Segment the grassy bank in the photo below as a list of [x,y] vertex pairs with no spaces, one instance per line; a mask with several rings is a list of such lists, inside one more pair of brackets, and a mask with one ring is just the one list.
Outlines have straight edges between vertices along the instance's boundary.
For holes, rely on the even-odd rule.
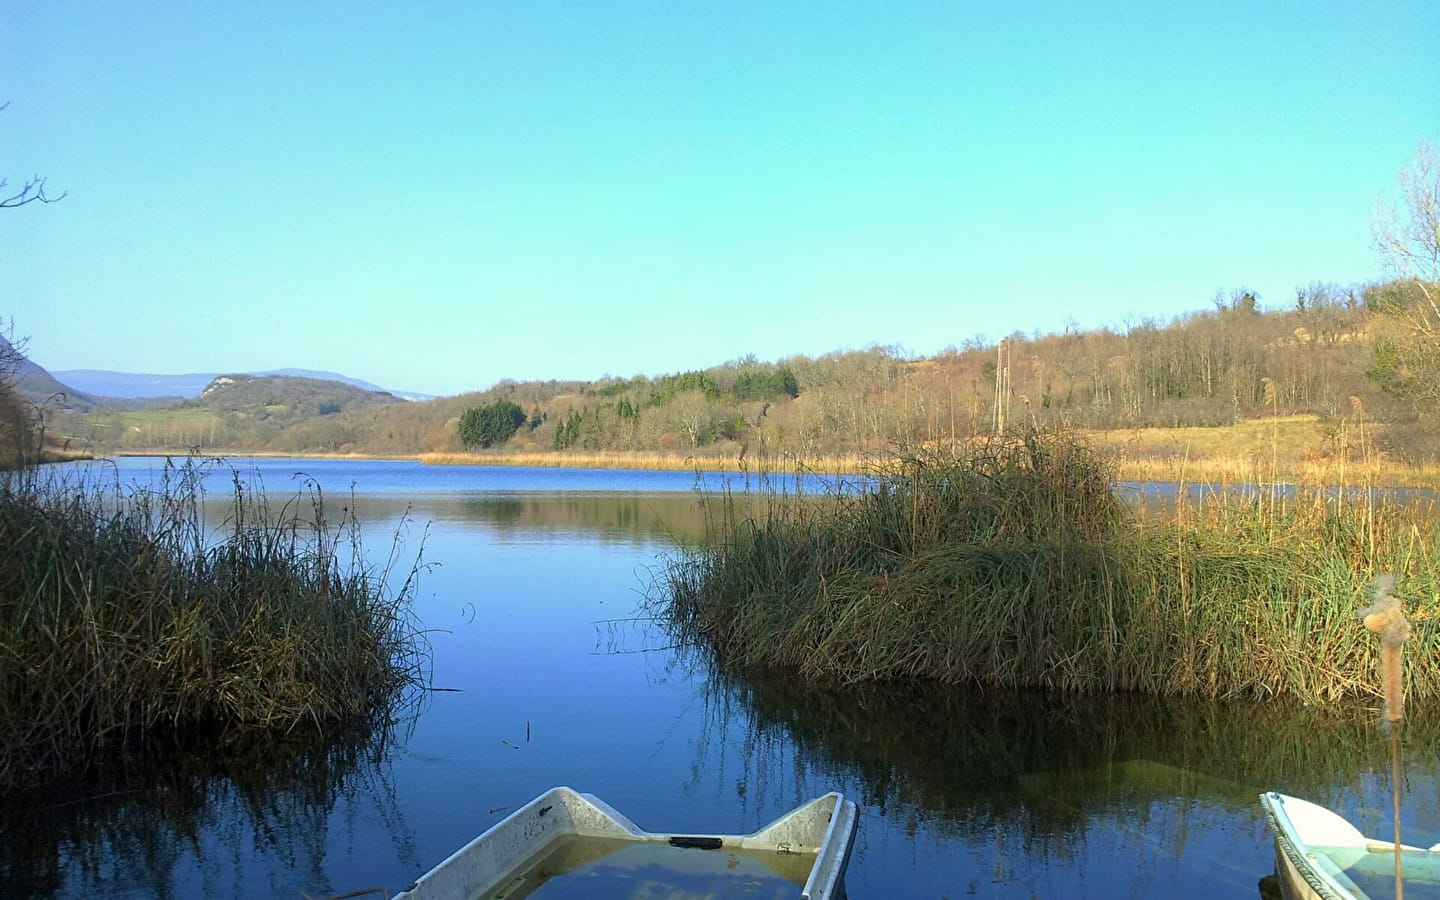
[[1218,483],[1286,483],[1312,485],[1367,485],[1440,487],[1440,466],[1402,462],[1377,450],[1389,441],[1387,425],[1347,420],[1322,420],[1310,414],[1242,420],[1226,426],[1128,429],[1085,433],[1095,447],[1112,453],[1120,479],[1142,481],[1202,481]]
[[1368,501],[1343,504],[1306,492],[1288,500],[1251,491],[1181,505],[1170,515],[1140,514],[1113,496],[1114,460],[1070,435],[1031,432],[974,444],[958,457],[931,453],[896,459],[872,488],[821,504],[773,503],[764,517],[749,518],[732,510],[714,522],[708,548],[673,559],[658,584],[657,599],[681,636],[707,645],[728,666],[791,671],[811,680],[847,682],[910,679],[1083,690],[1138,690],[1162,694],[1290,696],[1325,700],[1376,694],[1374,643],[1355,618],[1369,580],[1376,572],[1396,572],[1417,628],[1407,651],[1411,697],[1440,697],[1440,638],[1429,622],[1440,610],[1436,521]]
[[332,523],[318,488],[297,496],[276,511],[235,476],[228,518],[217,534],[208,533],[202,512],[204,466],[191,463],[170,470],[160,489],[123,491],[55,480],[31,469],[0,482],[0,545],[7,553],[0,574],[0,787],[21,786],[75,771],[133,745],[182,732],[231,736],[238,730],[324,729],[382,718],[423,674],[425,651],[408,612],[419,564],[397,592],[386,588],[394,558],[379,570],[365,563],[356,522],[347,515]]

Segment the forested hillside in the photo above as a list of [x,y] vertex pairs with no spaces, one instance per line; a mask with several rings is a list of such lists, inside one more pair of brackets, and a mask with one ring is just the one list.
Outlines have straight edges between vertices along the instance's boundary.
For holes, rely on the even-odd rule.
[[100,451],[147,449],[190,450],[247,449],[251,450],[336,451],[339,444],[323,445],[324,423],[333,418],[404,401],[382,391],[368,391],[343,382],[299,377],[233,374],[216,377],[195,399],[175,402],[168,407],[126,411],[100,411],[87,415],[56,416],[57,426],[69,432],[73,443],[88,441]]
[[1323,428],[1343,422],[1385,422],[1391,452],[1410,460],[1434,455],[1434,347],[1408,323],[1427,310],[1427,284],[1411,280],[1353,288],[1316,284],[1299,292],[1283,309],[1266,307],[1243,289],[1215,299],[1209,308],[1163,323],[1142,318],[1118,328],[963,340],[934,357],[913,358],[897,347],[877,347],[768,361],[746,358],[680,373],[600,378],[590,382],[504,381],[473,394],[414,403],[307,379],[231,377],[232,383],[213,385],[200,399],[163,412],[71,415],[62,424],[71,435],[94,440],[98,449],[254,450],[402,455],[439,452],[659,451],[688,456],[806,456],[876,450],[899,443],[958,438],[1011,423],[1059,424],[1094,429],[1223,425],[1254,417],[1312,414]]

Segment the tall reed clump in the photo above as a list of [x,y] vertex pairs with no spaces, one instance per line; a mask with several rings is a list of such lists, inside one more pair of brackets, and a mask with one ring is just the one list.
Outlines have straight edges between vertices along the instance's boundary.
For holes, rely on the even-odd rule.
[[426,671],[427,648],[409,609],[421,565],[418,559],[399,589],[389,588],[396,550],[380,569],[368,564],[361,549],[359,525],[349,508],[333,523],[319,488],[313,485],[275,511],[235,474],[228,520],[213,534],[207,531],[202,507],[205,467],[192,461],[169,469],[159,489],[105,490],[90,482],[69,483],[25,471],[0,483],[0,543],[6,558],[0,570],[0,788],[21,786],[69,773],[134,745],[182,732],[232,736],[240,730],[349,727],[383,719]]
[[1118,635],[1119,623],[1105,619],[1114,612],[1065,600],[1079,586],[1103,596],[1109,562],[1101,551],[1126,514],[1111,490],[1108,463],[1069,437],[1032,433],[981,441],[960,459],[929,451],[894,458],[866,488],[837,494],[824,502],[775,503],[763,518],[722,517],[708,547],[671,561],[664,575],[666,610],[683,635],[711,642],[727,661],[746,666],[793,668],[808,676],[846,680],[916,677],[992,681],[1022,680],[1020,670],[1045,656],[1058,620],[1080,616],[1101,637]]
[[[1373,695],[1372,652],[1354,628],[1354,602],[1371,570],[1409,571],[1417,588],[1437,586],[1436,526],[1392,516],[1320,494],[1288,497],[1253,491],[1220,491],[1203,500],[1183,500],[1165,515],[1143,514],[1119,501],[1113,490],[1113,462],[1070,433],[1022,431],[973,443],[957,454],[927,451],[896,459],[865,488],[818,502],[773,503],[764,517],[720,516],[705,547],[670,560],[653,595],[677,634],[711,649],[727,667],[786,670],[812,680],[838,682],[914,679],[1083,690],[1141,690],[1160,694],[1294,696],[1317,699]],[[1411,672],[1412,696],[1440,696],[1440,640],[1417,626],[1421,646]]]

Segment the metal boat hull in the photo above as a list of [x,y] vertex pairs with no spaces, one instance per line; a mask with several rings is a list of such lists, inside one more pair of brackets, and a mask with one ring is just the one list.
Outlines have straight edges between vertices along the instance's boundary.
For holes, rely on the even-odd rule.
[[857,820],[856,805],[833,792],[806,803],[758,831],[744,835],[690,835],[646,832],[596,797],[559,786],[539,796],[467,844],[396,896],[395,900],[455,900],[522,895],[535,887],[526,882],[542,876],[534,873],[536,861],[559,842],[576,837],[594,839],[609,846],[648,845],[742,852],[764,858],[767,853],[787,857],[815,855],[801,894],[803,900],[838,900],[843,897],[843,877],[853,844]]

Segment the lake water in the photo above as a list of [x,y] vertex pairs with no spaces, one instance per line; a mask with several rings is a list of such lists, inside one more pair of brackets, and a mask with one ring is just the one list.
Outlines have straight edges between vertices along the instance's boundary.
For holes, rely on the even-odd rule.
[[[704,531],[697,489],[740,492],[756,486],[732,475],[425,466],[405,461],[232,460],[276,501],[295,491],[299,472],[321,483],[333,502],[357,505],[372,556],[383,557],[397,528],[438,567],[425,573],[415,608],[433,647],[433,692],[411,723],[383,742],[353,741],[250,755],[212,747],[190,757],[137,760],[113,779],[28,795],[0,811],[0,880],[10,896],[211,897],[319,897],[374,887],[392,894],[515,808],[556,784],[596,794],[648,831],[751,832],[805,800],[836,789],[858,802],[862,816],[846,883],[854,900],[891,897],[1255,897],[1274,860],[1256,795],[1271,788],[1335,806],[1371,835],[1386,835],[1390,800],[1388,741],[1365,712],[1346,717],[1287,703],[1208,703],[916,687],[818,691],[785,679],[747,680],[713,671],[701,654],[673,647],[642,617],[639,604],[657,565]],[[1412,706],[1402,796],[1408,844],[1440,842],[1440,802],[1433,717]],[[112,474],[124,482],[153,478],[159,460],[121,459]],[[224,497],[229,476],[221,473],[213,492]]]

